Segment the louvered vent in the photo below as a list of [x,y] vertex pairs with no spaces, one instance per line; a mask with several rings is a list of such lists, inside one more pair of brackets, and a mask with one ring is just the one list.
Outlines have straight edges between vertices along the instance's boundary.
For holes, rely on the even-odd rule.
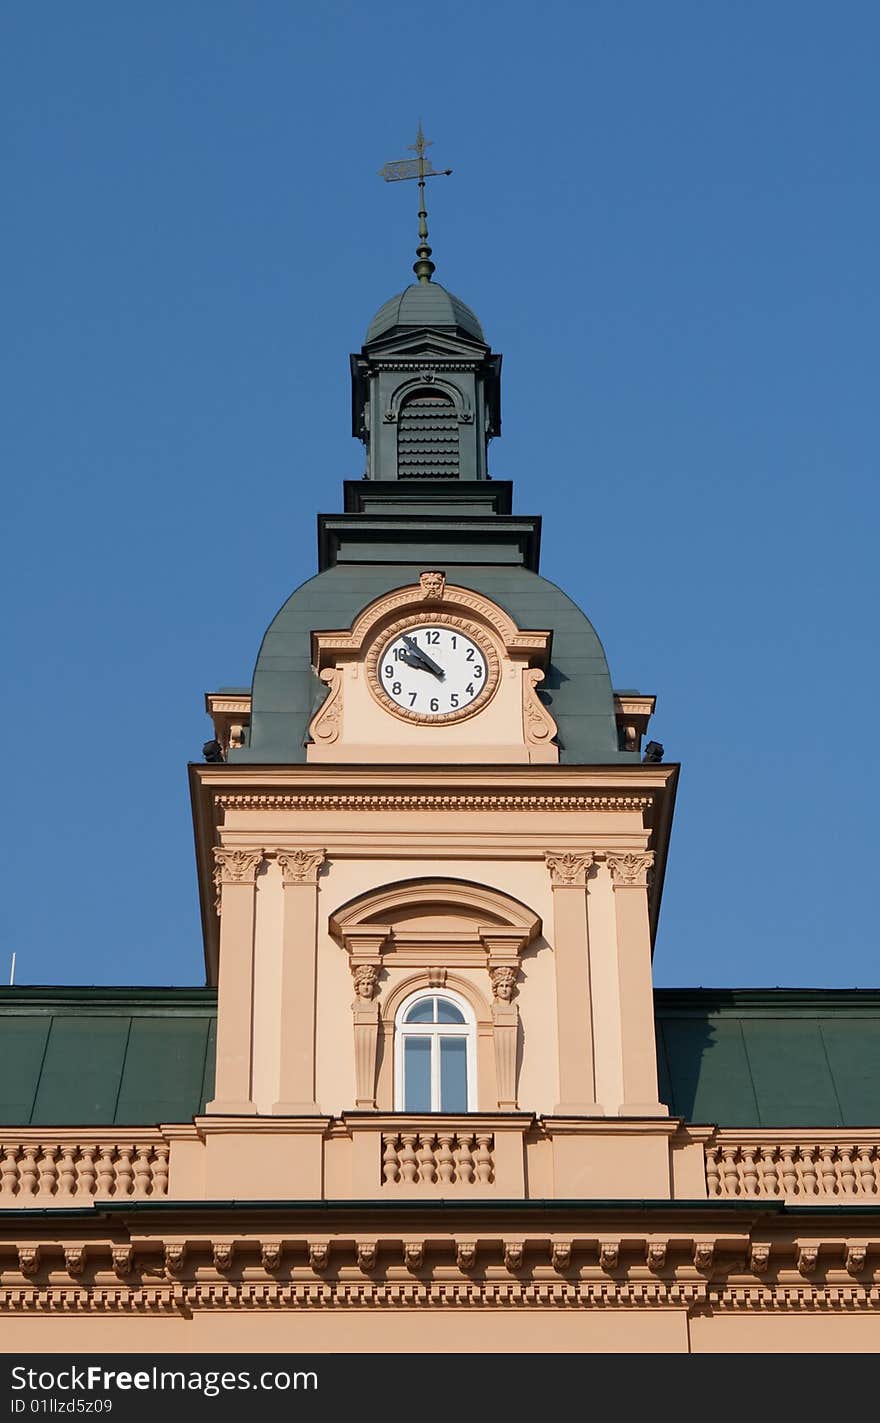
[[459,426],[455,407],[447,397],[432,393],[414,396],[401,407],[398,422],[398,479],[459,479]]

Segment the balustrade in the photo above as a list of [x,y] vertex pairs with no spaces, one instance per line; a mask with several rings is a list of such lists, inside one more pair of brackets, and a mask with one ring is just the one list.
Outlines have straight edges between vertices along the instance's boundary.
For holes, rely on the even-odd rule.
[[450,1130],[428,1131],[407,1130],[382,1134],[382,1170],[386,1185],[414,1185],[423,1184],[449,1186],[489,1185],[494,1180],[494,1138],[491,1133],[481,1132],[469,1133]]
[[758,1138],[736,1140],[720,1132],[714,1141],[707,1143],[705,1151],[707,1188],[710,1197],[769,1197],[804,1200],[819,1199],[852,1200],[880,1195],[880,1142],[822,1138],[767,1141],[765,1133]]
[[92,1199],[165,1197],[168,1191],[169,1144],[162,1140],[134,1139],[122,1142],[96,1140],[82,1143],[17,1139],[4,1141],[0,1147],[0,1206],[55,1203],[61,1204]]

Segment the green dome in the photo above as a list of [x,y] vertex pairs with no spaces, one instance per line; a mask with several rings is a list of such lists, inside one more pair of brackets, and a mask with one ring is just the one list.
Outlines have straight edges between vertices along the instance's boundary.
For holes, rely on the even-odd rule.
[[485,338],[479,321],[474,312],[457,297],[438,283],[413,283],[384,304],[375,315],[369,326],[366,337],[366,345],[397,327],[437,327],[456,328],[482,342]]

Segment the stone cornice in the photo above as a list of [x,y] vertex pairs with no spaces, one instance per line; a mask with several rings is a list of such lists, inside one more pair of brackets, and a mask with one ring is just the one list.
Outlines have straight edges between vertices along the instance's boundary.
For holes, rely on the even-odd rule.
[[641,811],[652,806],[650,795],[612,795],[547,793],[542,795],[496,792],[480,793],[431,791],[420,793],[398,791],[356,792],[239,792],[217,792],[214,803],[223,810],[352,810],[373,812],[381,810],[495,811],[601,811],[606,812]]

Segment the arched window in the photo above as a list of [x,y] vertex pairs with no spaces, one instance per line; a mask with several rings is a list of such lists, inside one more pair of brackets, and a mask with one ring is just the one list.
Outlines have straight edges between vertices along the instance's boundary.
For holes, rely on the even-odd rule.
[[395,1024],[395,1109],[409,1112],[437,1112],[458,1113],[475,1109],[475,1023],[471,1008],[460,994],[426,989],[410,995],[399,1008]]
[[398,479],[459,479],[459,427],[456,409],[451,399],[444,392],[423,390],[411,396],[401,406],[398,419]]

